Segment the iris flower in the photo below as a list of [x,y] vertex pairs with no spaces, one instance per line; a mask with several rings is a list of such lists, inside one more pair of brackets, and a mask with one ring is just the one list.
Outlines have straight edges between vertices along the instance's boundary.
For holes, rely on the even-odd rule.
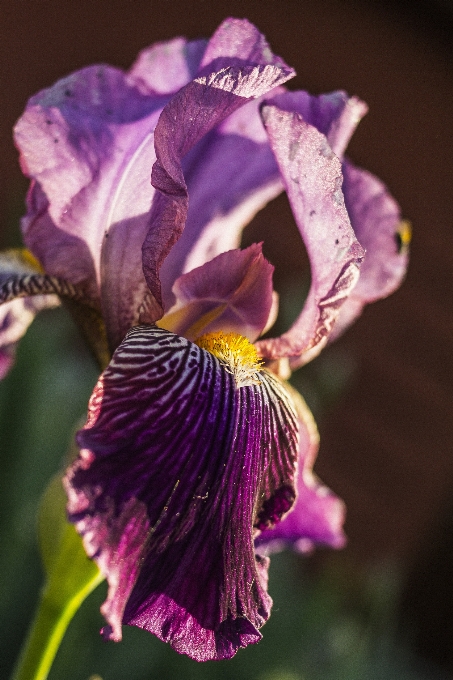
[[[282,86],[295,72],[271,51],[262,34],[246,20],[227,19],[209,41],[176,39],[144,49],[128,73],[105,65],[85,67],[31,98],[14,131],[23,170],[31,179],[22,231],[27,250],[6,252],[1,260],[0,372],[12,364],[15,344],[38,309],[64,302],[78,322],[103,371],[90,399],[87,423],[76,437],[81,453],[65,475],[69,518],[83,538],[85,548],[109,581],[108,597],[102,608],[105,638],[120,640],[123,623],[142,627],[196,660],[223,659],[259,639],[273,602],[267,592],[268,553],[286,543],[304,550],[319,542],[338,547],[343,544],[343,504],[312,473],[318,440],[316,426],[301,397],[285,382],[291,371],[307,362],[357,317],[366,303],[389,294],[399,285],[406,269],[408,232],[402,225],[398,206],[378,179],[343,158],[347,142],[367,108],[363,102],[340,91],[316,97]],[[272,265],[263,257],[261,243],[240,250],[241,230],[267,202],[285,189],[311,263],[311,288],[296,322],[281,337],[258,339],[275,319],[277,302],[272,286]]]

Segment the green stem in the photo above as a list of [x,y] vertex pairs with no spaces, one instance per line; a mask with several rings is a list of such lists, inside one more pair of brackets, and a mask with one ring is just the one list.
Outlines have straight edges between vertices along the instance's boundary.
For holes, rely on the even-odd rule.
[[51,582],[42,590],[38,609],[29,634],[11,680],[46,680],[54,659],[64,635],[71,620],[85,599],[99,583],[103,580],[103,576],[98,572],[77,592],[62,605],[60,601],[59,594],[55,592],[55,585]]

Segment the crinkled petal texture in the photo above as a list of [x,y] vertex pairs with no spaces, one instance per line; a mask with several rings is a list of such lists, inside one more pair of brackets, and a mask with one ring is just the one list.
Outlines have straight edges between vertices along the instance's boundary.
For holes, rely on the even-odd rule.
[[102,610],[108,622],[105,635],[120,640],[122,622],[142,627],[196,660],[230,658],[238,648],[260,640],[259,629],[268,617],[272,601],[267,593],[267,560],[254,554],[253,533],[275,524],[290,509],[295,497],[294,482],[298,449],[298,418],[290,396],[277,379],[265,371],[259,373],[260,384],[237,388],[234,377],[215,357],[182,337],[153,326],[140,326],[130,330],[97,384],[91,399],[87,426],[77,435],[82,454],[65,477],[69,496],[69,517],[83,537],[88,554],[95,558],[109,582],[109,594]]
[[288,386],[297,410],[299,421],[299,465],[297,487],[297,498],[293,507],[286,517],[273,528],[264,531],[256,538],[256,544],[260,552],[266,555],[283,549],[288,546],[301,552],[309,552],[317,545],[327,545],[334,548],[342,548],[346,541],[343,528],[345,517],[345,504],[319,480],[312,470],[319,447],[319,436],[315,421],[304,400],[294,389]]
[[274,103],[282,110],[299,114],[305,122],[313,126],[325,136],[331,149],[336,156],[341,159],[352,135],[361,119],[368,111],[367,105],[357,97],[350,97],[343,91],[337,91],[317,96],[313,96],[303,90],[294,92],[285,92],[272,98],[269,103]]
[[[233,60],[231,65],[218,71],[206,71],[180,91],[163,110],[155,131],[155,146],[157,159],[152,170],[152,184],[159,191],[154,200],[150,218],[150,226],[143,247],[143,268],[150,291],[159,304],[165,304],[159,273],[163,262],[183,233],[188,214],[189,196],[182,163],[183,157],[214,128],[244,105],[278,86],[293,76],[293,70],[281,65],[275,57],[272,62],[242,63],[240,59]],[[177,267],[166,280],[173,283],[175,273],[180,273]],[[237,226],[233,225],[233,232],[237,239]],[[214,192],[218,189],[214,181]]]
[[351,226],[341,189],[343,180],[340,162],[333,152],[325,135],[306,122],[298,112],[286,111],[275,104],[269,104],[262,108],[263,120],[269,136],[270,143],[285,181],[287,194],[310,259],[312,280],[308,297],[300,314],[290,329],[279,338],[262,340],[257,343],[257,349],[262,356],[270,359],[289,358],[293,369],[314,357],[325,344],[332,330],[340,309],[357,282],[359,275],[359,268],[364,254]]

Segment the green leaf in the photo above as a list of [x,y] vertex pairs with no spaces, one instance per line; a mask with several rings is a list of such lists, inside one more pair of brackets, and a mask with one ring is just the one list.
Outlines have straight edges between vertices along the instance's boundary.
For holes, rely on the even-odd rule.
[[39,540],[47,581],[41,595],[38,611],[14,676],[14,680],[45,680],[68,625],[74,615],[90,592],[102,581],[103,577],[95,563],[88,558],[84,550],[81,539],[72,525],[67,522],[65,509],[66,499],[60,475],[52,479],[43,496],[39,516]]

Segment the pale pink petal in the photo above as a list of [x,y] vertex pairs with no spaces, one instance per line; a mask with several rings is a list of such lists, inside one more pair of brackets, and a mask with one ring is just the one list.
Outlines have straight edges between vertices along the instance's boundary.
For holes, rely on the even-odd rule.
[[158,325],[193,341],[202,334],[221,331],[238,333],[253,341],[261,334],[268,321],[273,304],[272,283],[273,266],[266,261],[262,254],[261,244],[255,244],[244,250],[233,250],[225,252],[201,266],[178,278],[173,287],[176,303],[160,321]]

